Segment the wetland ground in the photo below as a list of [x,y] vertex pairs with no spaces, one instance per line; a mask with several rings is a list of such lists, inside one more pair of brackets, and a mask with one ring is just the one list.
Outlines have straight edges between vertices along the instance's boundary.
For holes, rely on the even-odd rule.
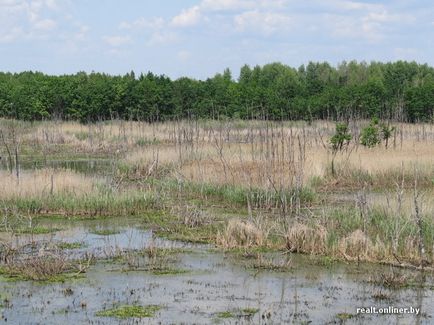
[[[106,323],[221,324],[333,324],[395,323],[432,324],[434,286],[432,274],[434,244],[434,130],[432,125],[398,124],[388,147],[364,148],[357,141],[364,121],[349,125],[355,139],[344,152],[332,153],[328,142],[335,125],[322,121],[313,122],[215,121],[148,123],[116,121],[86,125],[67,122],[46,122],[28,123],[1,119],[2,137],[0,167],[0,253],[0,311],[4,322],[21,324]],[[356,315],[356,307],[414,307],[422,310],[418,315]]]
[[[431,276],[395,268],[375,265],[333,262],[323,258],[293,254],[226,251],[217,251],[208,245],[189,244],[156,238],[137,218],[118,220],[102,220],[40,221],[44,226],[59,230],[49,234],[30,235],[20,233],[17,240],[52,244],[77,243],[81,245],[61,245],[61,252],[73,260],[84,259],[89,255],[95,256],[92,264],[81,277],[42,282],[10,278],[4,273],[0,286],[2,294],[1,316],[3,321],[14,324],[134,324],[138,323],[149,324],[276,324],[291,323],[296,324],[345,323],[352,324],[375,323],[392,324],[401,323],[428,324],[432,322],[434,290],[434,283]],[[422,309],[421,315],[356,315],[356,306],[411,306]],[[401,288],[381,281],[381,276],[392,275],[405,278]],[[116,234],[98,235],[93,232],[96,227],[100,229],[118,230]],[[157,251],[155,260],[148,260],[149,247]],[[136,314],[124,306],[145,308]],[[120,313],[109,312],[120,307]],[[38,247],[36,254],[40,254],[41,246]],[[54,250],[47,245],[46,250]],[[267,263],[257,261],[266,259]]]

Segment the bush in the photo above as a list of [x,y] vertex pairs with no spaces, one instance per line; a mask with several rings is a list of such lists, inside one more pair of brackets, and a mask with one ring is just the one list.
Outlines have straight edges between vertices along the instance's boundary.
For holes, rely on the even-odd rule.
[[332,147],[332,148],[334,152],[340,151],[345,147],[343,146],[347,146],[349,142],[352,138],[351,134],[349,132],[348,125],[345,123],[337,123],[336,126],[336,132],[332,137],[330,140]]
[[381,129],[382,139],[385,140],[385,147],[387,150],[390,137],[391,139],[392,134],[395,130],[395,127],[392,126],[392,127],[385,123],[383,123],[380,125]]
[[377,119],[373,119],[367,127],[366,127],[362,130],[360,140],[362,145],[371,148],[376,146],[381,142],[379,134],[378,124],[378,120]]

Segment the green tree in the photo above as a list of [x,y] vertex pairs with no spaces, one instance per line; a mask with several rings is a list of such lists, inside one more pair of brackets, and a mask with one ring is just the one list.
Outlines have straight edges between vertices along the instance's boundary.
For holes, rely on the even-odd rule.
[[380,126],[381,131],[382,139],[385,140],[385,147],[387,150],[389,140],[395,130],[395,127],[385,123],[381,123]]
[[348,145],[352,138],[352,136],[349,132],[348,124],[344,123],[337,123],[336,125],[336,129],[335,134],[331,137],[330,142],[331,143],[333,152],[335,152],[343,150]]
[[381,142],[379,133],[378,124],[378,119],[374,118],[373,118],[368,126],[362,129],[360,140],[360,143],[365,146],[371,148],[376,146]]

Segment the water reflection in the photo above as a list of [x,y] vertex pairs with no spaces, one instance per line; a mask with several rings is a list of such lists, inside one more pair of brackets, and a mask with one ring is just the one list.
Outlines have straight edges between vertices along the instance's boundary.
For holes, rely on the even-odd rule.
[[[115,161],[108,159],[90,159],[68,160],[49,160],[45,161],[41,160],[30,160],[26,159],[19,162],[20,169],[25,170],[32,170],[45,168],[62,169],[67,169],[82,173],[88,175],[98,174],[100,175],[109,173],[115,170]],[[0,169],[6,170],[9,169],[9,165],[5,159],[0,159]]]

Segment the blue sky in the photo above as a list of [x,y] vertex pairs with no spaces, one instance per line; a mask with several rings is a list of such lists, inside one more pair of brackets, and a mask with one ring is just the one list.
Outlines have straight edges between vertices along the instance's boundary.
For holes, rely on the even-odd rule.
[[36,70],[52,74],[74,73],[78,71],[96,71],[114,74],[123,74],[133,69],[137,73],[151,71],[173,77],[187,76],[202,79],[213,75],[229,66],[236,75],[243,64],[257,65],[278,61],[295,67],[310,61],[328,61],[335,65],[344,60],[386,61],[409,60],[434,65],[434,4],[427,0],[348,1],[342,0],[157,0],[0,0],[0,71],[13,71]]

